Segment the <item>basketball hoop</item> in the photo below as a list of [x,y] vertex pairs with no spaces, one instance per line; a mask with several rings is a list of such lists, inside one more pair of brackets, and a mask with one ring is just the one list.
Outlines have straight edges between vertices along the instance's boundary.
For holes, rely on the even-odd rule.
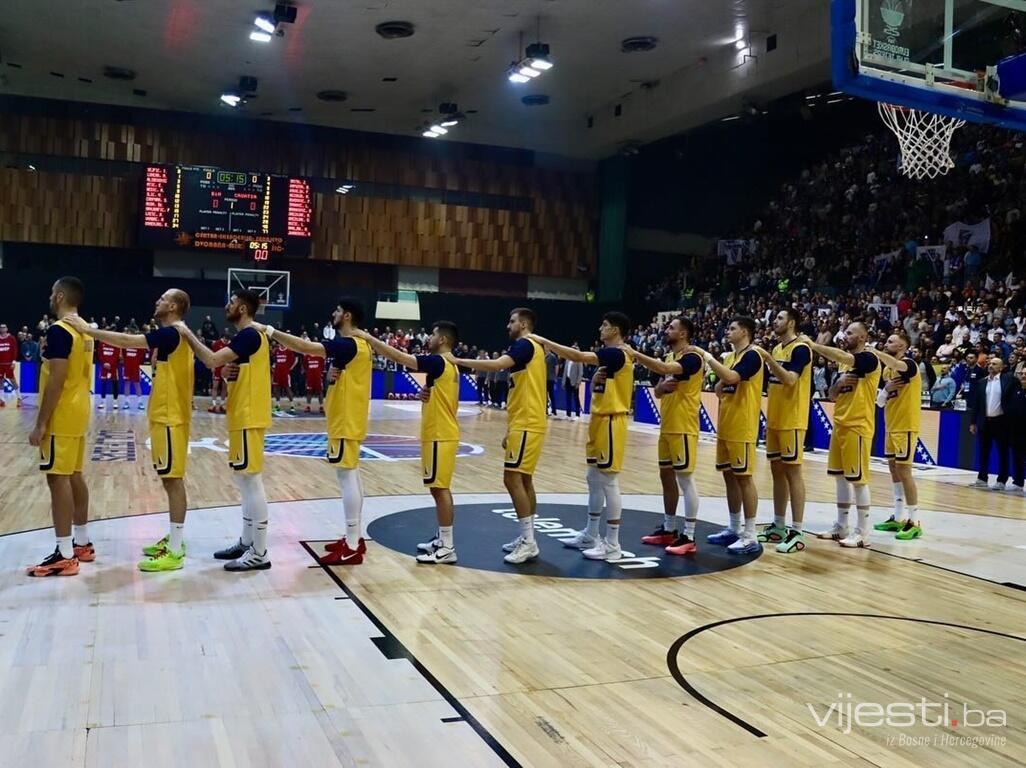
[[911,179],[935,178],[948,172],[955,165],[950,153],[950,144],[954,131],[965,124],[964,120],[878,101],[878,110],[885,124],[898,138],[902,159],[901,172]]

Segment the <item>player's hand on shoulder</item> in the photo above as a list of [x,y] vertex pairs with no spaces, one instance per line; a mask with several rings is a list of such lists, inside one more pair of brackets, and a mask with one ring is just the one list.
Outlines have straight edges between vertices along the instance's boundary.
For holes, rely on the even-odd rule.
[[761,346],[756,345],[754,348],[757,353],[766,361],[772,360],[772,354],[768,350]]
[[273,331],[273,328],[271,326],[255,321],[252,321],[250,326],[259,333],[263,334],[267,334],[269,329]]
[[354,338],[357,338],[365,340],[369,340],[374,337],[370,334],[366,330],[357,328],[352,328],[349,335]]
[[67,315],[63,318],[65,322],[69,324],[73,329],[81,333],[85,333],[89,330],[90,326],[81,316],[76,313],[72,313]]
[[458,358],[450,351],[439,352],[439,355],[449,362],[455,365],[457,364]]
[[550,343],[548,339],[535,333],[527,334],[527,339],[535,341],[537,343],[547,347]]

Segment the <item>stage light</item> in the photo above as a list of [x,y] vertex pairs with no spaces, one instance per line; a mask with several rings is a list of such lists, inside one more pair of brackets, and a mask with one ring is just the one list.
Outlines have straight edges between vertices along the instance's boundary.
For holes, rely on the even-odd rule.
[[242,100],[241,96],[238,93],[227,92],[220,95],[221,102],[232,108],[236,108]]
[[272,35],[258,30],[255,30],[250,33],[249,38],[252,41],[267,43],[272,40]]
[[519,84],[529,82],[531,78],[521,74],[516,68],[515,63],[508,74],[508,79],[510,82]]
[[261,13],[256,15],[254,22],[255,26],[266,33],[273,34],[276,30],[276,24],[270,13]]
[[421,135],[428,138],[437,138],[441,135],[431,130],[425,130]]
[[523,64],[526,64],[535,70],[542,72],[549,70],[554,66],[549,56],[549,45],[541,43],[533,43],[526,48],[526,58]]
[[447,128],[453,127],[457,125],[459,121],[454,117],[442,121],[438,124],[441,126]]
[[448,129],[439,124],[432,124],[428,130],[435,132],[436,134],[443,135],[448,133]]

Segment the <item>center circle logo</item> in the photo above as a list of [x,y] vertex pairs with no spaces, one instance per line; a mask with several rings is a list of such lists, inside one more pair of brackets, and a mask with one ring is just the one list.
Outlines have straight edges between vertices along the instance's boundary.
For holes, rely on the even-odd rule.
[[[504,563],[502,546],[520,534],[515,512],[509,503],[457,503],[454,542],[459,561],[454,565],[420,566],[426,568],[461,567],[487,571],[562,578],[591,579],[673,578],[719,572],[742,566],[757,559],[759,555],[731,555],[722,547],[705,543],[706,536],[723,528],[700,520],[695,531],[699,549],[694,555],[676,556],[667,554],[663,547],[641,544],[641,537],[650,533],[662,523],[662,513],[624,508],[620,532],[624,558],[614,562],[597,561],[584,558],[580,551],[564,546],[562,540],[571,537],[587,520],[587,506],[569,503],[539,503],[535,520],[535,533],[540,549],[539,558],[520,565]],[[368,535],[380,545],[412,557],[417,553],[417,543],[431,541],[437,529],[436,512],[432,505],[385,514],[368,526]]]

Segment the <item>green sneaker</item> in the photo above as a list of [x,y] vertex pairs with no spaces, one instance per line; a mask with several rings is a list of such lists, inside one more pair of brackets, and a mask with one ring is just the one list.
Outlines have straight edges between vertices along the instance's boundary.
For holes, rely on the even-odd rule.
[[774,524],[771,524],[757,533],[757,541],[764,543],[778,543],[783,541],[788,533],[788,528],[778,527]]
[[895,538],[901,540],[912,540],[923,536],[923,531],[919,523],[909,520],[901,530],[897,533]]
[[[154,544],[143,547],[142,554],[148,557],[154,557],[159,556],[162,552],[168,548],[169,540],[169,536],[165,535],[164,537]],[[185,543],[183,541],[182,548],[182,555],[184,556],[186,549]]]
[[803,551],[806,547],[806,543],[804,535],[801,530],[793,528],[788,528],[784,538],[775,548],[778,553],[788,554]]
[[886,532],[900,532],[905,526],[905,521],[897,521],[893,515],[888,520],[874,525],[874,530]]
[[161,553],[153,557],[147,558],[139,562],[138,566],[141,571],[148,572],[157,572],[178,570],[183,567],[185,556],[183,547],[183,551],[175,553],[168,549],[164,549]]

